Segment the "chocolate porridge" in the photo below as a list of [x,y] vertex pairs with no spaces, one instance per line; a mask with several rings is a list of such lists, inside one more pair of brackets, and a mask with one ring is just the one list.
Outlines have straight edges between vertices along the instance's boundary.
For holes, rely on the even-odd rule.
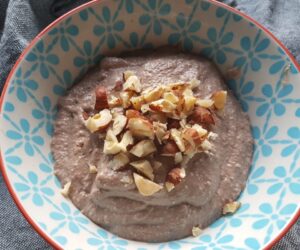
[[225,84],[221,75],[212,62],[199,56],[164,49],[153,52],[146,52],[120,57],[108,57],[102,60],[101,64],[90,71],[59,100],[59,109],[55,125],[55,131],[51,145],[55,161],[55,173],[64,187],[62,193],[70,199],[81,212],[102,227],[117,235],[129,239],[147,242],[160,242],[178,239],[199,233],[223,214],[234,212],[240,204],[235,201],[245,186],[252,157],[252,139],[249,120],[236,99]]

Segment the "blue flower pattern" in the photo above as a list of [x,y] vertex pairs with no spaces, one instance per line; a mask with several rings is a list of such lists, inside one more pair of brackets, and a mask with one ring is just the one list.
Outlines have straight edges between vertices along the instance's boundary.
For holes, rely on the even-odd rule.
[[230,244],[230,243],[233,239],[233,235],[224,235],[220,234],[213,238],[209,235],[204,235],[200,237],[200,242],[203,242],[204,244],[205,245],[193,248],[191,249],[193,250],[214,250],[218,250],[226,248],[232,248]]
[[257,220],[253,222],[252,227],[255,229],[259,230],[264,228],[268,228],[266,237],[265,238],[265,242],[267,242],[270,240],[270,236],[274,229],[276,228],[281,229],[285,224],[286,218],[284,217],[289,217],[296,210],[297,206],[297,205],[292,203],[280,208],[276,208],[272,207],[269,203],[263,203],[258,207],[262,214],[262,217]]
[[14,185],[15,189],[22,194],[21,197],[22,200],[26,200],[27,198],[31,197],[33,203],[37,206],[43,206],[45,197],[48,196],[54,196],[54,190],[46,186],[47,182],[47,179],[43,181],[39,182],[38,176],[33,172],[31,170],[29,173],[28,171],[27,179],[23,178],[23,182],[16,182]]
[[288,136],[291,140],[286,141],[285,143],[289,143],[289,145],[283,148],[281,154],[283,157],[287,157],[294,153],[297,155],[296,161],[298,159],[300,152],[300,128],[298,127],[292,127],[287,131]]
[[168,24],[164,17],[165,16],[169,14],[171,10],[171,8],[170,4],[164,3],[164,1],[152,0],[148,0],[146,5],[142,4],[140,5],[144,8],[143,9],[147,11],[147,13],[140,16],[139,21],[140,25],[148,27],[145,29],[149,32],[152,28],[153,33],[156,35],[161,35],[163,31],[163,24]]
[[48,96],[44,96],[42,101],[42,105],[40,108],[36,108],[32,110],[32,115],[35,119],[40,120],[41,120],[41,125],[39,126],[43,126],[45,124],[46,131],[49,136],[51,136],[53,132],[53,124],[52,124],[55,118],[56,112],[56,106],[52,107],[51,101],[49,97]]
[[256,112],[258,116],[262,116],[267,113],[267,111],[271,108],[272,108],[274,113],[278,116],[283,116],[286,110],[285,104],[286,104],[293,101],[292,99],[287,98],[292,92],[294,87],[290,84],[283,85],[278,88],[273,88],[271,84],[264,84],[261,90],[263,97],[258,101],[261,103]]
[[83,227],[89,223],[89,221],[84,217],[82,215],[79,210],[73,210],[67,203],[63,202],[62,202],[58,208],[57,206],[57,211],[53,212],[50,213],[50,217],[54,220],[59,222],[60,223],[58,227],[61,228],[65,226],[68,227],[71,232],[75,234],[79,234],[80,232],[80,228]]
[[62,96],[65,94],[66,90],[70,88],[71,87],[74,80],[70,71],[69,70],[65,70],[63,73],[62,77],[61,77],[57,75],[57,81],[58,83],[53,86],[53,93],[57,95]]
[[276,182],[270,186],[267,191],[270,194],[274,194],[278,193],[283,190],[285,191],[285,188],[288,188],[292,193],[296,194],[300,194],[300,169],[295,169],[288,172],[286,170],[283,166],[279,166],[274,169],[274,175],[276,178],[274,182]]
[[257,128],[256,126],[252,128],[252,134],[256,142],[255,145],[255,152],[260,152],[257,150],[261,150],[262,155],[265,157],[267,157],[271,155],[272,153],[272,146],[270,142],[276,135],[277,134],[279,129],[278,128],[277,126],[273,126],[269,128],[264,127],[262,131],[258,126]]
[[6,132],[6,136],[12,140],[17,142],[14,147],[14,148],[18,148],[23,146],[25,153],[29,156],[34,156],[36,151],[40,152],[39,147],[44,145],[44,140],[41,136],[37,135],[35,135],[37,132],[38,127],[37,127],[33,129],[30,128],[30,123],[25,119],[21,119],[19,125],[16,125],[15,129],[13,130],[9,130]]
[[193,48],[193,40],[197,40],[197,36],[193,35],[200,29],[201,25],[201,21],[193,21],[188,19],[183,13],[179,13],[176,19],[177,27],[176,26],[177,31],[175,33],[171,33],[168,39],[168,43],[171,45],[176,45],[182,41],[183,47],[186,50],[190,50],[190,52]]
[[102,11],[102,14],[103,18],[99,16],[97,16],[99,21],[99,24],[94,27],[94,34],[100,38],[101,39],[102,35],[104,40],[105,38],[107,42],[107,46],[111,49],[115,48],[116,46],[117,41],[121,41],[123,40],[119,34],[118,33],[122,32],[124,29],[125,25],[123,21],[121,20],[116,20],[117,15],[112,16],[110,9],[108,7],[104,7]]
[[33,78],[32,80],[30,76],[37,66],[34,66],[32,69],[27,72],[22,73],[22,68],[19,68],[16,72],[15,77],[13,80],[9,89],[9,93],[16,91],[16,93],[18,100],[22,102],[26,102],[28,98],[29,98],[33,91],[37,90],[38,86],[38,84]]
[[73,39],[74,38],[78,35],[79,31],[78,27],[76,25],[72,24],[72,19],[70,16],[67,20],[59,24],[58,27],[53,28],[49,33],[49,35],[55,37],[55,40],[58,40],[62,50],[66,52],[70,50],[70,46],[75,43]]
[[146,49],[150,49],[154,48],[152,44],[150,43],[143,43],[143,42],[139,37],[137,33],[138,32],[132,32],[131,34],[130,32],[129,39],[129,46],[127,46],[128,48],[133,49],[138,49],[142,48]]
[[35,66],[36,65],[39,69],[39,71],[41,75],[44,79],[48,79],[50,74],[50,71],[54,71],[52,66],[58,65],[59,63],[59,58],[56,54],[52,53],[51,52],[53,48],[53,47],[50,46],[46,47],[43,40],[40,40],[36,45],[28,54],[25,59],[30,62]]
[[270,67],[269,69],[269,73],[273,75],[274,74],[276,74],[282,71],[286,66],[286,69],[290,71],[292,74],[296,74],[298,72],[293,64],[292,65],[290,59],[285,56],[285,52],[279,47],[278,46],[277,50],[279,53],[275,55],[264,54],[262,57],[263,58],[268,58],[272,60],[273,62]]
[[202,51],[203,54],[210,58],[215,59],[218,64],[223,64],[227,61],[227,57],[223,50],[226,49],[226,45],[228,45],[232,42],[233,38],[233,32],[224,33],[223,34],[222,29],[218,34],[216,28],[212,27],[207,32],[208,40],[204,40],[203,42],[205,45],[209,45],[209,47],[205,47]]
[[243,51],[239,51],[235,53],[239,55],[237,59],[235,60],[234,65],[235,66],[240,68],[244,66],[246,67],[250,66],[250,68],[254,71],[259,71],[261,68],[262,63],[261,61],[263,57],[264,59],[264,53],[268,48],[270,44],[270,40],[267,38],[262,38],[261,40],[261,31],[259,31],[256,36],[253,40],[251,38],[247,36],[243,37],[240,41],[240,45]]
[[83,54],[84,55],[75,57],[73,62],[75,66],[82,69],[81,72],[86,72],[88,68],[94,65],[100,61],[101,57],[102,56],[98,54],[100,47],[98,46],[95,48],[94,49],[90,41],[84,41],[83,46]]
[[[81,36],[79,28],[73,24],[73,17],[63,20],[48,33],[49,40],[41,39],[24,58],[31,66],[27,69],[21,66],[17,69],[8,90],[8,95],[15,96],[22,104],[32,100],[34,107],[31,111],[32,121],[21,117],[16,121],[12,114],[19,106],[5,100],[3,118],[9,125],[4,135],[15,143],[4,151],[4,157],[7,169],[17,177],[14,187],[22,200],[31,202],[39,208],[49,204],[54,210],[48,215],[58,226],[50,229],[41,221],[40,225],[58,242],[64,247],[70,242],[62,233],[65,229],[76,235],[83,231],[89,234],[86,243],[91,247],[101,249],[126,249],[130,243],[100,229],[96,233],[88,230],[89,221],[80,212],[67,202],[63,202],[58,205],[50,201],[57,191],[52,188],[60,188],[60,183],[53,175],[52,165],[53,160],[50,154],[44,155],[41,149],[46,144],[40,134],[41,129],[45,129],[48,135],[52,135],[52,125],[56,110],[50,97],[36,95],[42,82],[36,82],[36,74],[46,80],[50,78],[55,81],[51,92],[59,97],[91,66],[99,62],[102,57],[102,47],[113,49],[121,44],[129,49],[148,48],[155,47],[146,40],[150,32],[157,36],[167,33],[167,42],[172,45],[181,44],[184,50],[191,51],[200,46],[201,53],[211,58],[219,65],[227,65],[229,57],[234,59],[231,66],[240,69],[241,75],[236,79],[230,79],[229,84],[240,101],[244,111],[248,112],[254,102],[256,106],[256,115],[262,119],[264,123],[253,125],[253,136],[255,140],[254,160],[247,187],[241,197],[257,194],[261,189],[261,185],[265,185],[265,192],[274,200],[276,196],[276,202],[260,204],[257,214],[251,212],[250,204],[244,204],[235,215],[221,218],[210,227],[218,230],[215,235],[205,234],[195,239],[187,239],[160,244],[160,249],[182,249],[188,246],[193,249],[258,249],[265,245],[275,233],[285,225],[297,208],[296,204],[285,202],[285,193],[300,194],[300,171],[297,163],[300,157],[300,130],[297,126],[289,127],[283,139],[282,129],[274,124],[274,120],[284,116],[292,108],[296,119],[300,119],[300,99],[294,98],[295,86],[290,78],[299,73],[281,48],[277,48],[277,53],[268,53],[272,45],[270,39],[258,29],[255,36],[243,36],[238,41],[229,24],[241,21],[241,17],[222,8],[216,8],[206,1],[184,0],[191,13],[181,10],[174,15],[168,0],[124,0],[115,2],[117,7],[114,11],[103,4],[98,8],[89,7],[77,13],[82,23],[93,18],[95,25],[91,27],[92,34],[98,41],[96,45],[88,38],[84,38],[80,44],[76,38]],[[227,233],[226,228],[238,228],[242,226],[245,219],[251,219],[253,229],[264,233],[263,241],[250,236],[243,241],[244,246],[237,248],[233,245],[235,236]],[[267,167],[259,163],[260,158],[270,157],[277,146],[281,147],[281,157],[292,160],[288,167],[277,164],[272,171],[272,177],[266,174]],[[265,61],[269,63],[268,73],[273,76],[278,76],[278,82],[265,83],[259,90],[255,81],[246,77],[250,71],[259,73]],[[73,66],[79,70],[78,75],[73,75],[67,68],[61,72],[54,70],[62,60],[63,55],[56,53],[58,47],[64,53],[74,49]],[[122,10],[129,15],[134,14],[136,9],[143,10],[137,20],[144,32],[132,31],[124,36],[128,20],[120,19]],[[36,166],[36,170],[44,174],[42,179],[35,171],[27,171],[22,175],[19,170],[24,162],[18,154],[20,150],[29,157],[38,156],[41,160]],[[212,11],[222,23],[220,27],[213,26],[205,27],[195,14],[196,9],[203,12]],[[237,49],[230,47],[234,40],[241,46]],[[176,22],[169,21],[171,12]],[[255,29],[254,24],[248,27]],[[54,186],[49,185],[50,181]]]
[[98,229],[97,231],[97,235],[88,239],[87,242],[88,240],[89,245],[94,246],[99,250],[125,250],[128,243],[127,241],[110,234],[104,230]]

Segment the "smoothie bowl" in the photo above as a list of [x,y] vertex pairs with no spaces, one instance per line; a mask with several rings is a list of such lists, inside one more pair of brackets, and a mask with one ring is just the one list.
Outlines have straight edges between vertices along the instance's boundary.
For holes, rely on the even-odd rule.
[[1,98],[1,167],[10,192],[23,214],[40,234],[56,248],[77,249],[257,249],[271,247],[299,217],[300,177],[299,157],[300,124],[300,93],[298,66],[286,50],[269,32],[249,18],[226,6],[213,1],[112,1],[91,1],[63,16],[44,30],[28,47],[17,62],[8,79]]

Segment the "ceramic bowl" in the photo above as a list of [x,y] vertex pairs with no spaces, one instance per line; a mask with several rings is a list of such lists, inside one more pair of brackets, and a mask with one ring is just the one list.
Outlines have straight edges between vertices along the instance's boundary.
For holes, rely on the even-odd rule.
[[[15,201],[24,215],[39,233],[56,248],[73,249],[250,249],[258,249],[269,247],[281,237],[298,218],[300,205],[300,83],[299,67],[287,51],[273,35],[255,21],[231,8],[214,1],[198,0],[173,1],[169,0],[109,0],[89,2],[63,16],[49,26],[37,36],[20,57],[8,78],[1,99],[1,166],[5,180]],[[185,51],[190,51],[196,54],[203,54],[214,61],[225,76],[232,67],[238,74],[227,82],[240,101],[244,110],[250,116],[255,144],[254,157],[247,185],[239,199],[243,206],[233,215],[220,218],[198,237],[157,244],[148,244],[122,239],[102,229],[80,213],[69,201],[60,195],[60,184],[53,174],[53,162],[50,152],[50,143],[58,98],[64,94],[68,88],[92,66],[100,61],[106,55],[115,55],[123,51],[162,46],[168,44],[180,44]]]

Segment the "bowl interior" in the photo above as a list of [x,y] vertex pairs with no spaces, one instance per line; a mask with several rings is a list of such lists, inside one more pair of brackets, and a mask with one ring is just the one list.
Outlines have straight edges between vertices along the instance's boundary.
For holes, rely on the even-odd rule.
[[[286,53],[273,38],[246,18],[216,3],[198,0],[173,1],[169,0],[149,1],[132,0],[122,1],[110,1],[104,0],[90,3],[62,18],[52,25],[35,40],[16,66],[8,81],[8,87],[4,95],[1,116],[1,152],[4,173],[17,199],[38,227],[59,246],[69,249],[126,249],[180,249],[210,249],[214,248],[243,249],[255,249],[265,247],[283,230],[299,210],[300,184],[300,167],[299,163],[300,147],[300,90],[298,70]],[[60,195],[60,184],[53,174],[53,162],[50,152],[50,143],[58,98],[92,66],[100,61],[105,55],[116,55],[124,51],[146,48],[155,48],[166,44],[173,45],[179,44],[186,51],[204,55],[213,60],[224,75],[229,78],[228,83],[240,101],[243,108],[250,116],[255,142],[254,158],[247,186],[240,198],[242,208],[234,215],[221,218],[205,230],[201,236],[172,242],[157,244],[147,244],[124,240],[109,233],[94,224],[84,216],[67,200]]]

